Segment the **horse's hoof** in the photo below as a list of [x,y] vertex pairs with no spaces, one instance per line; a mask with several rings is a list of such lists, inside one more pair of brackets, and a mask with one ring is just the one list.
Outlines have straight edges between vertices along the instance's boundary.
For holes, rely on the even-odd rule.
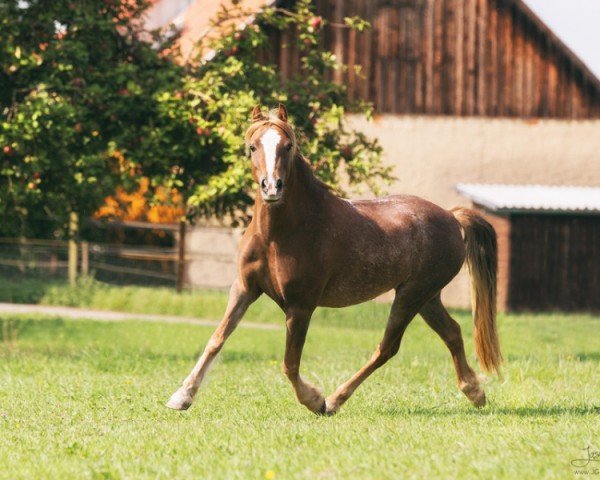
[[485,407],[486,403],[486,396],[483,390],[480,390],[478,393],[471,398],[470,399],[473,405],[477,408],[481,408]]
[[327,416],[331,416],[335,415],[338,411],[339,410],[339,406],[335,403],[331,403],[331,405],[326,399],[324,406],[325,410],[324,415]]
[[314,413],[320,416],[326,416],[327,414],[327,405],[325,400],[323,400],[322,406],[318,408]]
[[180,388],[172,395],[166,404],[168,408],[181,411],[186,410],[191,406],[193,402],[193,398],[186,389]]
[[460,386],[461,391],[466,395],[469,400],[475,407],[479,408],[483,408],[486,404],[486,397],[483,389],[477,384],[476,385],[465,383]]

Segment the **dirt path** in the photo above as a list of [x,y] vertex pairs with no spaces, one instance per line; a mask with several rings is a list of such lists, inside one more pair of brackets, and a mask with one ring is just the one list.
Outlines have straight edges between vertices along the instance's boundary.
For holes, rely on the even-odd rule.
[[[27,304],[0,303],[0,314],[34,314],[50,316],[58,316],[73,319],[79,319],[114,322],[136,320],[151,322],[181,324],[188,324],[214,327],[219,323],[214,320],[196,318],[179,316],[144,314],[85,309],[81,308]],[[248,328],[266,330],[277,330],[281,328],[276,325],[247,322],[242,321],[239,326],[242,328]]]

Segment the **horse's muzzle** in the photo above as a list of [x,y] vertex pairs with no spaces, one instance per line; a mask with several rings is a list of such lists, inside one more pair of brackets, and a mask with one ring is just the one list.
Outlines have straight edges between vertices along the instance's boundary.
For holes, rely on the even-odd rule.
[[283,190],[283,183],[281,179],[277,179],[276,181],[270,180],[268,182],[266,178],[262,178],[260,184],[261,192],[263,200],[270,202],[275,202],[281,199]]

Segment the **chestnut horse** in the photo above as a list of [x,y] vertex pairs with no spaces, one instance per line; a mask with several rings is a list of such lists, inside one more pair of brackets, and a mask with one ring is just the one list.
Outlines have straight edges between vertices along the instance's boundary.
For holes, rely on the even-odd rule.
[[[460,326],[447,312],[440,299],[440,292],[459,271],[466,259],[471,274],[475,347],[481,366],[488,371],[498,371],[501,358],[495,320],[497,249],[495,232],[489,223],[474,211],[461,208],[448,211],[415,196],[398,195],[372,200],[349,201],[338,197],[314,175],[310,166],[297,150],[297,142],[283,105],[265,116],[257,105],[245,138],[252,164],[253,177],[260,188],[255,200],[253,217],[240,242],[238,275],[232,286],[225,314],[193,370],[166,404],[171,408],[181,410],[189,408],[211,363],[250,305],[263,293],[273,299],[285,313],[287,334],[283,370],[294,388],[298,401],[315,413],[333,415],[365,379],[397,353],[405,330],[417,312],[442,339],[450,350],[456,371],[459,387],[476,407],[485,406],[485,395],[476,375],[467,363]],[[319,306],[342,307],[364,302],[392,289],[396,291],[383,338],[368,362],[326,399],[319,389],[300,376],[300,361],[312,313]]]

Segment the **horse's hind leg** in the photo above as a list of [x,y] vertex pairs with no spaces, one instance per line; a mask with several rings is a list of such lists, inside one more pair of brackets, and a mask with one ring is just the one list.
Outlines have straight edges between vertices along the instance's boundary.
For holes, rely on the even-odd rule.
[[486,402],[485,394],[483,390],[480,386],[476,374],[469,366],[466,359],[460,325],[450,316],[441,302],[439,294],[424,305],[419,312],[426,322],[442,339],[447,346],[451,353],[455,367],[458,380],[459,387],[471,402],[478,407],[483,407]]
[[413,306],[409,306],[401,299],[401,295],[397,293],[392,306],[383,339],[368,362],[346,382],[338,387],[335,392],[326,399],[326,414],[331,415],[336,413],[344,402],[345,403],[362,382],[366,380],[375,370],[384,364],[398,352],[402,337],[407,327],[416,314],[418,309]]

